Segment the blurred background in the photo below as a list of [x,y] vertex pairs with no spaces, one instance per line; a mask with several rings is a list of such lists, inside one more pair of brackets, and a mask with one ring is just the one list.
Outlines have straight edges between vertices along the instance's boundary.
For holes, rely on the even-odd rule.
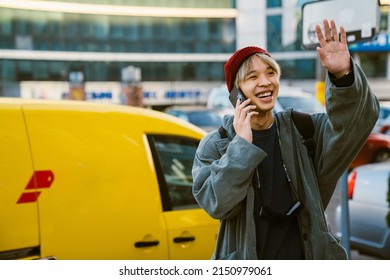
[[[282,69],[281,92],[275,112],[291,107],[312,113],[323,112],[324,71],[318,60],[316,51],[302,49],[302,7],[312,0],[105,0],[72,0],[68,1],[0,0],[0,97],[19,97],[36,99],[71,100],[128,105],[162,111],[193,123],[207,131],[219,128],[224,114],[233,112],[224,80],[223,65],[235,50],[251,44],[267,49],[280,64]],[[353,246],[371,257],[362,257],[354,251],[352,259],[369,258],[389,258],[390,244],[390,198],[385,197],[390,193],[390,162],[381,168],[369,165],[378,162],[388,162],[390,158],[390,21],[389,6],[380,6],[379,32],[372,41],[349,44],[350,53],[367,75],[373,91],[381,101],[381,115],[376,127],[364,147],[349,169],[363,168],[354,170],[348,186],[351,190],[350,203],[357,201],[359,210],[364,208],[366,220],[361,221],[362,214],[351,209],[350,217],[361,227],[355,230],[351,223]],[[340,235],[340,194],[338,189],[327,211],[330,229]],[[358,200],[359,189],[380,185],[377,202]],[[370,225],[379,205],[387,218]],[[351,195],[355,187],[355,198]]]
[[[212,89],[224,85],[223,64],[236,49],[249,45],[256,45],[267,49],[282,66],[282,83],[299,87],[316,95],[321,95],[321,83],[324,73],[317,60],[315,51],[301,50],[301,7],[309,0],[190,0],[186,1],[168,0],[114,0],[46,1],[2,0],[0,4],[0,96],[10,96],[49,99],[73,99],[141,106],[161,110],[172,104],[206,104],[208,96]],[[380,29],[377,37],[369,43],[358,43],[350,46],[350,50],[369,78],[375,93],[382,99],[390,99],[389,86],[390,75],[389,42],[389,13],[387,7],[381,7]]]

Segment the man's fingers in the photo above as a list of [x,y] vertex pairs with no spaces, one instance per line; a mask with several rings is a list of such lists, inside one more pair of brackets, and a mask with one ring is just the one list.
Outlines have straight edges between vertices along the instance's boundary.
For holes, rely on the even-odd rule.
[[326,41],[329,41],[331,38],[331,33],[329,24],[328,20],[324,19],[323,21],[324,29],[324,37]]
[[340,26],[340,34],[341,32],[340,37],[340,42],[344,44],[347,44],[347,41],[346,32],[343,26]]
[[331,35],[332,33],[331,37],[333,38],[330,38],[334,41],[338,41],[337,42],[339,41],[339,37],[337,32],[337,28],[334,20],[331,20]]
[[323,35],[322,32],[321,27],[318,25],[316,25],[315,31],[316,29],[317,38],[321,47],[323,47],[324,43],[325,45],[325,40]]

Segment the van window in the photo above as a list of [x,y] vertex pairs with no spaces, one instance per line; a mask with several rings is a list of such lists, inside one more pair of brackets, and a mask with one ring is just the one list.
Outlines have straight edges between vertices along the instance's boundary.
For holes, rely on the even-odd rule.
[[192,194],[192,185],[193,181],[192,176],[192,167],[196,150],[200,141],[181,137],[149,135],[148,137],[149,143],[151,148],[157,174],[164,211],[195,208],[199,208],[199,207]]

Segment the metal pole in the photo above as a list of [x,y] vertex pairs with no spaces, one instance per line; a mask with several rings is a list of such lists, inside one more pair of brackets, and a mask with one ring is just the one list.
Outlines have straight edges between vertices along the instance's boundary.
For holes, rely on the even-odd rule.
[[342,246],[346,249],[348,257],[349,259],[350,257],[350,248],[349,239],[350,237],[349,218],[348,193],[348,173],[346,170],[341,177],[339,181],[340,190],[341,192],[341,217],[342,235],[341,242]]

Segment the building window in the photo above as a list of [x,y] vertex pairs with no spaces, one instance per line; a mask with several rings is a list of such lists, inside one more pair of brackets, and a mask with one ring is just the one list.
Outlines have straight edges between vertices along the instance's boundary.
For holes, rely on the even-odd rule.
[[316,60],[314,59],[296,59],[294,60],[287,60],[279,61],[279,62],[281,69],[282,75],[282,79],[315,79],[316,77]]
[[282,6],[282,0],[267,0],[267,8],[271,8],[280,7]]
[[374,52],[372,53],[361,53],[359,54],[360,58],[360,65],[363,70],[368,77],[375,77],[377,78],[382,77],[386,77],[386,73],[387,61],[388,53],[384,52]]
[[271,52],[275,52],[282,51],[282,18],[279,14],[274,16],[267,16],[267,50]]

